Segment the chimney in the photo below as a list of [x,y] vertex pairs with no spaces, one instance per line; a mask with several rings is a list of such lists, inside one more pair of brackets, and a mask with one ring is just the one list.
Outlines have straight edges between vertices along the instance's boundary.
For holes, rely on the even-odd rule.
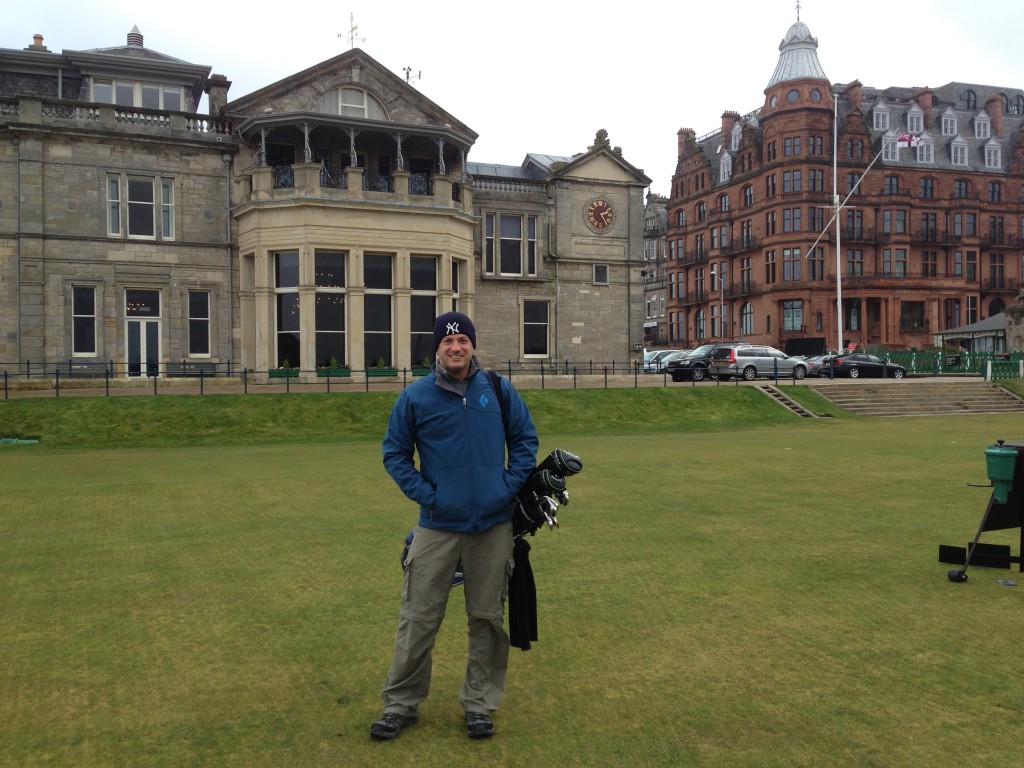
[[850,111],[860,111],[862,104],[862,84],[859,80],[855,80],[846,87],[845,92],[849,101],[850,107]]
[[48,52],[48,49],[43,44],[43,35],[37,33],[33,35],[33,43],[24,50]]
[[993,94],[986,99],[985,108],[992,122],[992,135],[996,137],[1003,137],[1003,111],[1001,98],[997,95]]
[[931,118],[934,102],[932,89],[926,87],[919,90],[915,95],[917,103],[921,108],[924,113],[924,125],[925,129],[931,128],[932,124]]
[[740,117],[738,112],[727,110],[721,115],[722,124],[721,149],[726,150],[730,145],[732,130],[734,126]]
[[144,39],[136,24],[127,35],[127,45],[130,47],[135,47],[142,48]]
[[205,91],[208,97],[208,103],[209,113],[211,117],[218,117],[227,102],[227,94],[230,88],[231,84],[223,74],[212,74],[211,75],[205,86]]
[[687,143],[695,141],[696,135],[695,130],[688,128],[681,128],[677,133],[677,157],[682,157],[686,149]]

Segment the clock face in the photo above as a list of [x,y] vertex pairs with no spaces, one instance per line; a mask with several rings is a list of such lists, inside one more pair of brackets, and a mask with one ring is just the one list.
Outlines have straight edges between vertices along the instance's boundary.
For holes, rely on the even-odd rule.
[[597,230],[605,230],[611,226],[614,216],[614,212],[610,203],[606,200],[599,198],[590,202],[586,209],[586,219],[590,226]]

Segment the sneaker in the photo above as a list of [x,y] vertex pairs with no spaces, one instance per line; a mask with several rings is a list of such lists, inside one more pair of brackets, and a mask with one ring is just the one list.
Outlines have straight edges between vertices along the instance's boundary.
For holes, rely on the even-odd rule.
[[465,713],[465,720],[468,737],[473,739],[486,738],[494,735],[494,726],[491,717],[487,713],[471,712]]
[[371,737],[377,740],[391,740],[395,739],[403,728],[413,725],[417,720],[417,716],[403,716],[397,713],[391,712],[386,712],[375,722],[370,726],[370,733]]

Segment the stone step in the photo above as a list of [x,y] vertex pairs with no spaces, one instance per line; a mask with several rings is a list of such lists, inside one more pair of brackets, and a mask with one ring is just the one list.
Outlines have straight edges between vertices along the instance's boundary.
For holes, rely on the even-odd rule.
[[1009,391],[983,380],[973,381],[930,379],[908,379],[887,382],[869,381],[835,381],[808,384],[819,394],[843,409],[861,415],[888,416],[1001,413],[1024,413],[1024,401]]

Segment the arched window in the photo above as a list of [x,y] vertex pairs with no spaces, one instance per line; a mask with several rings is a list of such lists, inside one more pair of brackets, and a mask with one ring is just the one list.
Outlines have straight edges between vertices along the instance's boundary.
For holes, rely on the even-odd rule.
[[977,94],[971,89],[966,89],[963,94],[963,98],[966,108],[970,110],[977,109]]
[[386,121],[389,120],[386,110],[380,102],[371,94],[362,89],[346,87],[340,87],[327,92],[321,97],[317,111],[326,114]]

